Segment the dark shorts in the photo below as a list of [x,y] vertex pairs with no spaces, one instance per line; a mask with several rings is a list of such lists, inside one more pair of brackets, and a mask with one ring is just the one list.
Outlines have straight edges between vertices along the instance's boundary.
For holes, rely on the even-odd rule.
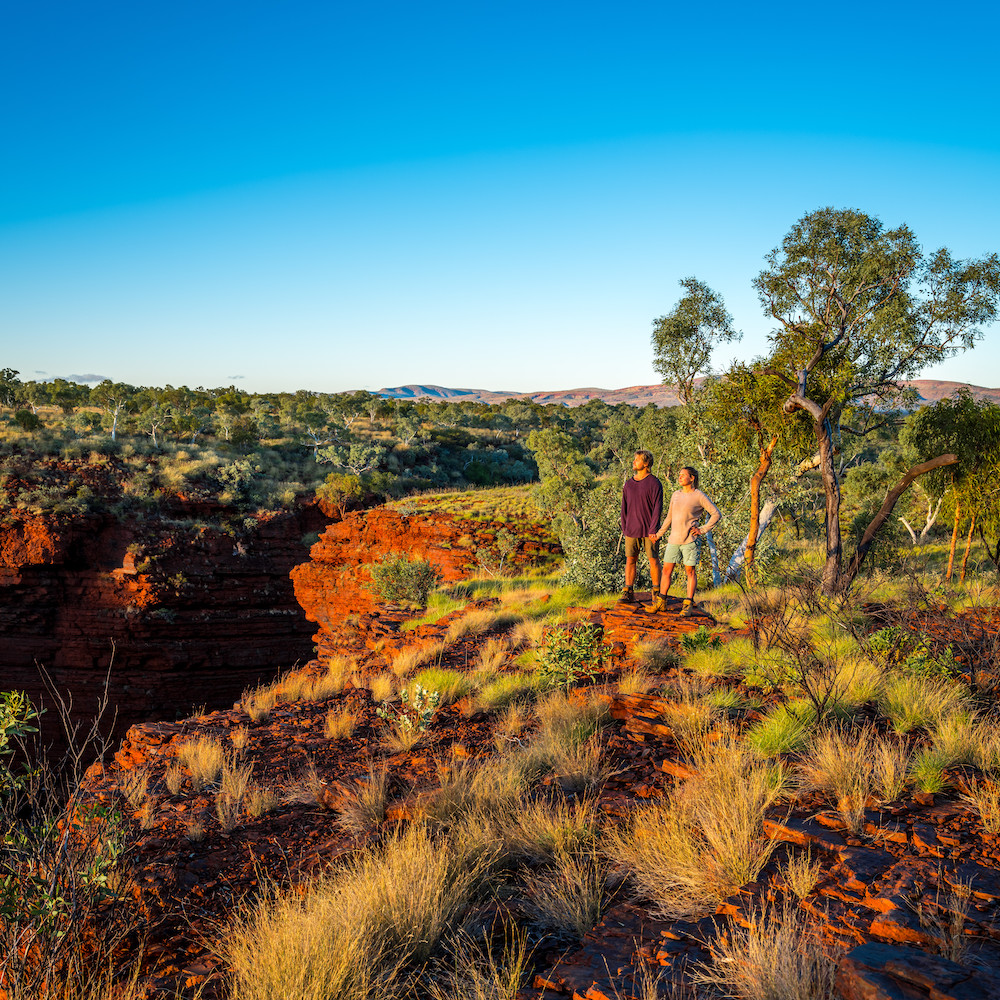
[[647,557],[651,559],[659,559],[659,540],[654,540],[645,535],[643,538],[634,538],[625,536],[625,553],[627,559],[639,558],[640,547],[644,547]]

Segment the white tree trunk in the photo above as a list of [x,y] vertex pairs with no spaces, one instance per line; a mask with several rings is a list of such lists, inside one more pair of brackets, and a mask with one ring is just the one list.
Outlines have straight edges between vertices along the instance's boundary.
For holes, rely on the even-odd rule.
[[[746,550],[749,538],[745,538],[733,555],[728,565],[726,573],[726,581],[732,581],[737,579],[744,564]],[[768,501],[761,510],[757,536],[758,543],[765,531],[773,514],[777,509],[777,504],[773,501]]]

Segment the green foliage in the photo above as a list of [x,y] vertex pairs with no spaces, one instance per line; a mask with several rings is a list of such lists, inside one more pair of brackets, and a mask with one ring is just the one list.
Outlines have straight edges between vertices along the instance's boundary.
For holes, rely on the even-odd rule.
[[377,715],[402,731],[426,732],[441,701],[441,697],[438,691],[427,691],[418,682],[413,689],[412,702],[408,689],[403,689],[401,693],[401,706],[398,713],[384,705],[375,710]]
[[689,653],[707,649],[714,650],[721,648],[722,640],[720,635],[711,633],[703,624],[695,632],[686,634],[681,637],[680,644],[683,651]]
[[426,606],[428,595],[439,581],[440,575],[428,560],[412,559],[401,553],[388,553],[380,560],[367,566],[372,578],[372,589],[376,595],[389,602]]
[[655,320],[652,341],[654,351],[653,364],[666,384],[675,384],[684,405],[691,402],[695,377],[708,373],[712,352],[717,345],[740,339],[742,335],[732,328],[732,318],[726,310],[722,298],[705,284],[694,277],[684,278],[680,283],[687,293],[668,314]]
[[15,773],[6,759],[11,757],[15,748],[12,744],[37,731],[37,727],[31,725],[39,716],[24,692],[14,691],[0,692],[0,796],[24,788],[25,775]]
[[935,653],[933,641],[923,633],[910,631],[897,626],[891,626],[876,631],[867,638],[867,645],[872,654],[883,663],[897,667],[903,672],[926,678],[937,678],[954,679],[962,674],[963,666],[956,660],[951,644],[947,645],[941,652]]
[[562,687],[566,689],[585,680],[592,682],[597,674],[603,669],[608,650],[603,641],[603,629],[597,624],[579,624],[570,629],[554,626],[545,629],[537,654],[537,674],[542,687]]

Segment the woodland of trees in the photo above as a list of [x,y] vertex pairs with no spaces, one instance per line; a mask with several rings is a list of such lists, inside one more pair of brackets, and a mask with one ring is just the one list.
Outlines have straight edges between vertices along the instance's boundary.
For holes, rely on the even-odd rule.
[[956,262],[945,248],[926,256],[906,225],[888,231],[879,220],[856,211],[821,209],[798,220],[754,281],[765,314],[775,322],[768,355],[712,372],[712,349],[741,338],[721,298],[698,278],[682,280],[683,296],[670,312],[654,321],[653,360],[664,381],[677,386],[683,405],[665,409],[591,402],[576,408],[512,401],[499,405],[388,400],[366,392],[252,394],[235,388],[139,387],[106,381],[92,388],[67,381],[23,382],[12,368],[0,370],[0,483],[7,508],[73,510],[105,502],[63,467],[82,462],[113,464],[124,479],[122,510],[150,513],[170,493],[212,497],[237,513],[292,503],[320,488],[340,508],[423,490],[535,482],[536,505],[552,519],[566,554],[566,577],[595,591],[620,587],[619,504],[635,449],[649,448],[668,492],[681,465],[697,465],[703,487],[725,514],[706,553],[704,571],[716,580],[765,568],[771,553],[763,527],[779,517],[821,549],[823,588],[830,594],[847,590],[863,566],[877,564],[900,547],[921,545],[942,532],[951,541],[947,573],[964,572],[975,540],[1000,572],[1000,406],[964,394],[918,410],[903,384],[957,351],[971,349],[998,312],[1000,258]]

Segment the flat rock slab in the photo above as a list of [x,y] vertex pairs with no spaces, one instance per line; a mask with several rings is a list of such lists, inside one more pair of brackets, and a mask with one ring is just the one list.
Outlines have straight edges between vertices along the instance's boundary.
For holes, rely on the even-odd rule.
[[854,948],[843,957],[838,966],[836,985],[837,995],[844,1000],[913,1000],[927,998],[936,1000],[1000,1000],[1000,979],[984,969],[971,969],[937,955],[932,955],[918,949],[871,942]]

